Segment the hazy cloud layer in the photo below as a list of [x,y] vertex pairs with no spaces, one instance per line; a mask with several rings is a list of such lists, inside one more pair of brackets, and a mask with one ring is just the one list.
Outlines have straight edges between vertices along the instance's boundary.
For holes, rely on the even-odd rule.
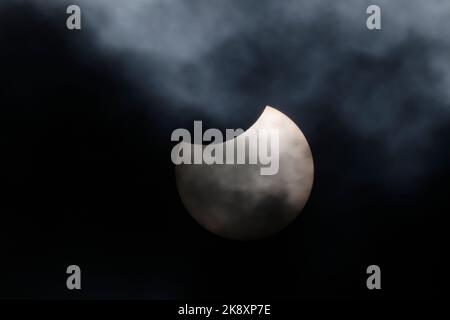
[[[328,118],[338,121],[351,133],[360,138],[383,145],[381,160],[397,177],[413,177],[434,164],[427,155],[436,135],[436,130],[448,124],[450,117],[450,2],[445,0],[431,0],[361,1],[357,0],[335,1],[331,0],[309,1],[292,0],[274,1],[136,0],[132,1],[110,0],[78,0],[78,4],[82,7],[84,32],[92,32],[102,53],[121,60],[125,63],[129,78],[139,90],[156,92],[163,97],[165,104],[160,108],[170,108],[185,118],[191,110],[217,120],[248,116],[256,108],[269,104],[279,107],[308,129],[310,137],[323,131],[323,119]],[[382,9],[382,31],[370,31],[365,28],[366,9],[369,4],[379,4]],[[34,1],[45,10],[50,2]],[[61,5],[61,1],[53,0],[54,4]]]
[[[369,109],[358,123],[365,129],[375,113],[385,113],[389,117],[403,102],[393,89],[422,90],[417,95],[429,95],[447,100],[441,100],[448,110],[448,86],[450,39],[447,35],[450,25],[450,3],[446,1],[376,1],[381,5],[383,14],[383,32],[369,32],[365,27],[365,10],[371,1],[350,0],[337,2],[329,0],[313,1],[219,1],[139,0],[128,2],[113,0],[81,1],[86,29],[94,31],[102,47],[113,54],[129,53],[130,71],[139,85],[155,88],[177,107],[182,108],[188,106],[227,117],[229,108],[241,109],[252,104],[258,104],[261,95],[274,102],[279,101],[291,107],[314,108],[309,102],[320,94],[328,94],[323,90],[330,76],[336,77],[336,85],[347,84],[339,96],[345,98],[334,103],[343,112],[351,111],[354,103],[364,97]],[[399,70],[387,70],[382,74],[372,74],[369,63],[376,63],[381,67],[390,67],[381,60],[397,55],[401,54],[404,61]],[[354,90],[345,80],[350,77],[357,81],[358,90]],[[425,80],[427,73],[435,78],[434,84]],[[358,57],[372,60],[358,63]],[[393,79],[397,81],[396,87],[387,82]],[[370,106],[375,98],[377,107]]]

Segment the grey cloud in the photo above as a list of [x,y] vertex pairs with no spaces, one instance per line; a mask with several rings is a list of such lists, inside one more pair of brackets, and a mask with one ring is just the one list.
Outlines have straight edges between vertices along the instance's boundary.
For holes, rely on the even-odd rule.
[[[347,1],[322,0],[318,1],[218,1],[138,0],[132,1],[110,0],[79,0],[83,13],[85,29],[93,33],[100,51],[125,61],[131,81],[144,92],[150,88],[160,94],[168,104],[160,108],[172,108],[182,116],[188,111],[197,111],[213,119],[238,118],[261,104],[273,104],[306,124],[313,135],[321,131],[321,115],[332,113],[355,135],[384,146],[382,160],[395,169],[407,160],[411,164],[408,173],[411,177],[421,172],[428,163],[423,160],[435,135],[434,130],[448,123],[450,116],[450,11],[450,2],[445,0]],[[365,29],[366,9],[369,4],[379,4],[382,9],[382,30],[373,32]],[[42,7],[48,6],[48,2],[36,1]]]
[[[264,93],[270,100],[283,102],[287,107],[314,108],[310,103],[319,94],[328,94],[322,88],[329,77],[338,69],[343,79],[336,79],[337,84],[351,77],[360,82],[358,91],[348,88],[345,101],[336,101],[335,106],[343,112],[352,112],[353,103],[370,88],[370,99],[377,99],[378,108],[389,117],[394,103],[401,104],[390,90],[386,81],[395,76],[399,86],[423,85],[420,78],[414,83],[408,83],[410,75],[417,76],[421,67],[440,76],[442,80],[431,87],[420,88],[427,94],[437,94],[448,102],[447,89],[449,69],[446,59],[450,51],[450,41],[446,34],[450,27],[450,3],[446,1],[376,1],[383,9],[383,31],[371,34],[365,27],[367,5],[375,2],[354,0],[340,1],[222,1],[137,0],[133,1],[107,0],[92,1],[80,0],[87,30],[93,30],[100,47],[114,55],[128,54],[129,70],[138,85],[143,88],[154,88],[179,108],[190,106],[220,117],[234,114],[228,109],[239,110],[258,102],[257,93]],[[355,65],[354,57],[383,60],[403,48],[407,66],[396,75],[394,71],[371,75],[365,73],[365,64]],[[409,56],[410,46],[420,45],[425,52],[411,52],[419,57]],[[359,122],[363,128],[368,128],[365,117],[379,111],[368,111]],[[267,70],[267,78],[257,79],[259,69]],[[394,99],[384,107],[382,97]],[[415,61],[425,54],[425,61]],[[49,4],[38,1],[43,7]]]

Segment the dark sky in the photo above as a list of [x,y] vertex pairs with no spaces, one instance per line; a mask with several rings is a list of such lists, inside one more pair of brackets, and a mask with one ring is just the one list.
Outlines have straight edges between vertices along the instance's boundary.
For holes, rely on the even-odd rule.
[[[375,1],[382,5],[382,31],[372,31],[365,29],[366,1],[282,1],[136,1],[81,1],[83,30],[72,32],[65,28],[65,1],[7,1],[0,3],[0,171],[0,235],[5,279],[0,287],[0,298],[234,298],[433,297],[439,295],[442,214],[450,209],[448,181],[450,177],[450,40],[448,36],[450,7],[449,1]],[[225,240],[206,231],[192,219],[182,205],[177,192],[170,155],[172,130],[180,127],[191,128],[193,121],[202,119],[207,127],[246,128],[256,120],[266,104],[275,106],[299,124],[312,149],[316,174],[311,199],[298,219],[282,232],[265,240],[246,242]],[[76,294],[65,289],[65,267],[76,263],[83,269],[83,290]],[[382,268],[382,292],[367,292],[365,268],[374,263]]]

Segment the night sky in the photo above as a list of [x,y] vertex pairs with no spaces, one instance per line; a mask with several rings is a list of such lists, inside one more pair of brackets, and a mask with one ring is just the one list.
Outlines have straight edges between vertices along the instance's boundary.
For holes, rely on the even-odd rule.
[[[1,273],[0,298],[62,299],[83,298],[117,299],[346,298],[432,298],[440,295],[443,214],[450,211],[450,35],[450,2],[446,1],[302,1],[298,0],[274,1],[149,1],[0,1],[0,207]],[[280,233],[265,239],[253,241],[226,240],[200,227],[184,208],[176,188],[174,166],[170,159],[172,131],[177,128],[192,129],[194,120],[202,120],[205,128],[249,128],[267,104],[278,108],[300,126],[311,147],[315,168],[315,181],[309,202],[295,221]],[[66,6],[77,3],[82,8],[82,31],[69,31],[66,27]],[[365,24],[368,3],[382,6],[382,30],[368,31]],[[78,264],[82,271],[82,291],[66,290],[66,266]],[[382,290],[370,292],[366,287],[366,267],[372,264],[380,265]]]

